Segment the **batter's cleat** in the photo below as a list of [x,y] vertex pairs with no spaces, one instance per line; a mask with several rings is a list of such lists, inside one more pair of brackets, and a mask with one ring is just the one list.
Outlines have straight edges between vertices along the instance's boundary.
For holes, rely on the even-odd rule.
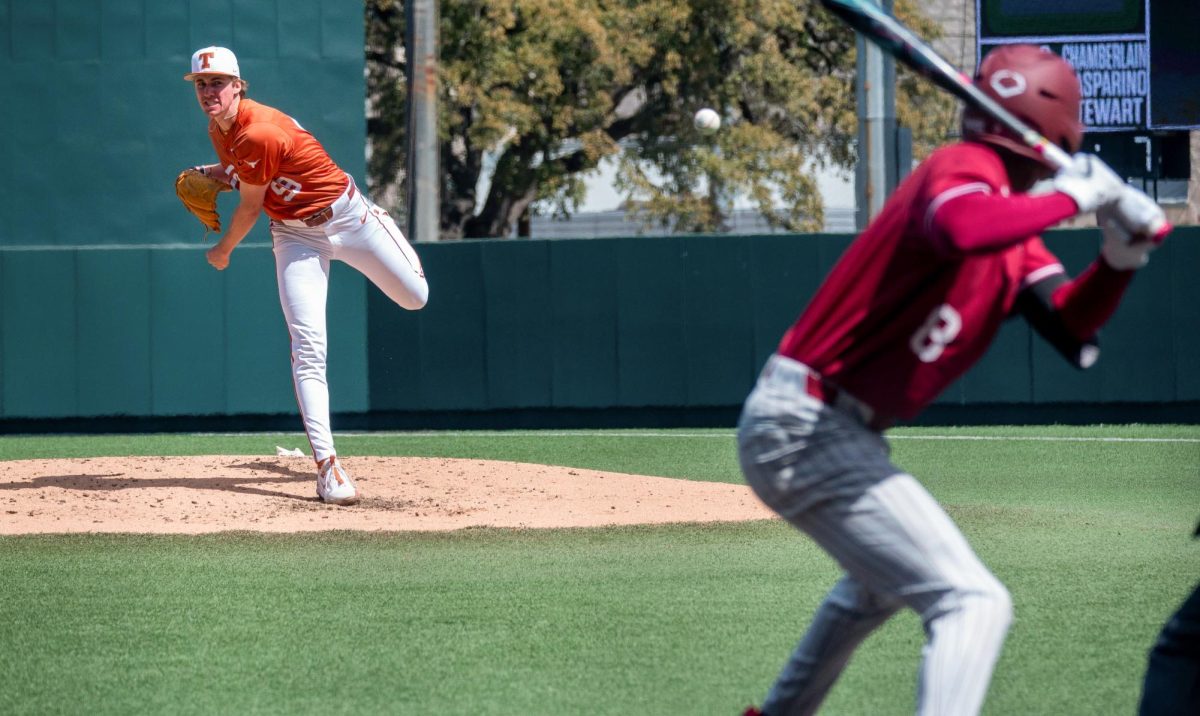
[[317,493],[320,500],[326,503],[344,506],[354,504],[359,501],[359,494],[354,483],[334,455],[318,464]]
[[754,706],[749,706],[743,712],[742,716],[763,716],[762,712]]

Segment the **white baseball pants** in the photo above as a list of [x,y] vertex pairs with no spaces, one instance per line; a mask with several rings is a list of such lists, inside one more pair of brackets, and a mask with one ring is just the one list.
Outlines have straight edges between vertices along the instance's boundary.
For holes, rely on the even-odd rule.
[[290,334],[292,372],[300,412],[315,460],[319,463],[336,453],[331,428],[329,391],[326,378],[327,352],[326,306],[330,260],[339,260],[359,271],[393,301],[407,310],[418,310],[426,304],[429,290],[419,258],[392,218],[360,192],[349,188],[334,204],[332,219],[319,227],[309,227],[298,221],[271,221],[271,227],[280,301]]

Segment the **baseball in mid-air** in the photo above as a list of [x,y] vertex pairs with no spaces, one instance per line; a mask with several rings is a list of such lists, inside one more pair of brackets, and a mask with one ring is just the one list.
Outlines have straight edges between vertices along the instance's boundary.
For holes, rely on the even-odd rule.
[[712,133],[719,129],[721,124],[721,119],[718,113],[714,110],[710,108],[702,108],[696,112],[693,119],[693,123],[696,129],[703,133]]

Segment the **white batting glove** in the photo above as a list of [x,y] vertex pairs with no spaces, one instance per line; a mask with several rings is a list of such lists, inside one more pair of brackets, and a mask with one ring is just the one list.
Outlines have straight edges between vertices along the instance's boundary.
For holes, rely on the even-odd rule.
[[1090,213],[1118,199],[1121,189],[1126,184],[1106,164],[1095,155],[1079,153],[1072,157],[1072,165],[1059,170],[1052,180],[1053,188],[1068,195],[1075,201],[1079,213]]
[[1133,187],[1125,186],[1116,201],[1097,209],[1097,222],[1103,234],[1101,253],[1105,261],[1112,267],[1119,270],[1138,269],[1148,263],[1149,253],[1160,245],[1172,227],[1166,220],[1164,212],[1150,197]]
[[1112,216],[1119,220],[1123,227],[1137,239],[1150,239],[1160,244],[1171,228],[1161,207],[1145,193],[1131,186],[1123,187],[1117,202],[1101,210],[1105,216]]

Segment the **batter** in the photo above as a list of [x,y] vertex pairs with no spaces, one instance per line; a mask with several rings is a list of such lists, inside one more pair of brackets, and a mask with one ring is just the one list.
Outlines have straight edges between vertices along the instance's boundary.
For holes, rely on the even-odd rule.
[[[815,713],[861,640],[904,606],[919,614],[927,635],[917,689],[917,714],[959,716],[979,713],[1013,613],[1010,594],[974,553],[955,524],[917,480],[891,462],[883,431],[897,419],[911,418],[979,359],[1005,319],[1020,312],[1077,367],[1088,368],[1099,355],[1094,333],[1112,315],[1136,268],[1144,264],[1153,242],[1132,240],[1162,213],[1146,196],[1128,187],[1095,157],[1077,155],[1075,166],[1053,177],[1054,190],[1034,196],[1025,192],[1052,171],[1018,139],[969,110],[964,114],[964,141],[936,151],[901,184],[873,222],[846,251],[781,342],[745,404],[738,431],[739,458],[746,480],[762,500],[836,559],[845,573],[825,599],[758,712],[772,716]],[[1070,153],[1078,152],[1081,141],[1079,82],[1070,66],[1056,55],[1031,45],[998,48],[987,56],[975,81],[984,91]],[[1106,235],[1101,256],[1073,281],[1036,234],[1072,215],[1096,210]]]
[[291,366],[300,412],[317,467],[317,494],[323,501],[340,505],[354,504],[360,497],[357,487],[337,458],[330,422],[329,392],[326,380],[327,333],[326,306],[330,260],[341,260],[363,274],[393,301],[408,310],[420,310],[428,300],[429,289],[419,258],[389,214],[370,201],[309,132],[288,115],[246,97],[247,84],[241,77],[236,55],[224,47],[208,47],[195,51],[186,80],[193,82],[200,107],[209,118],[208,133],[220,162],[198,167],[205,175],[228,182],[240,198],[226,230],[205,257],[217,271],[228,267],[231,253],[252,228],[261,213],[269,215],[280,300],[291,338]]

